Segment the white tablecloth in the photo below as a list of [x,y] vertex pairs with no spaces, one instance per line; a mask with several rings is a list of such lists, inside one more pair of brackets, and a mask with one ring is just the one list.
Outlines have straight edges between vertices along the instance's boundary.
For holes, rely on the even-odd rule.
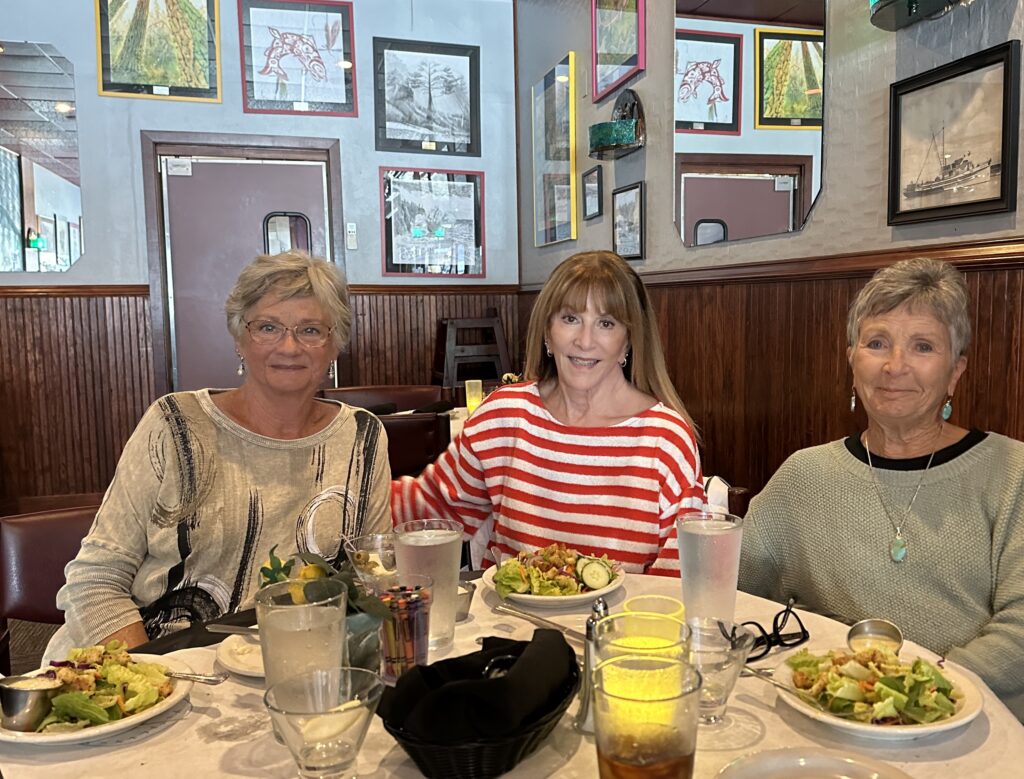
[[[274,741],[262,702],[262,681],[236,677],[217,687],[194,685],[189,701],[125,734],[96,744],[43,748],[0,743],[0,769],[4,779],[78,777],[295,777],[297,772],[288,751]],[[777,700],[776,689],[754,678],[741,678],[728,704],[735,724],[722,732],[701,730],[694,774],[700,779],[712,777],[728,762],[745,753],[782,747],[826,747],[864,755],[893,764],[911,776],[929,779],[1024,776],[1024,728],[975,675],[961,669],[983,691],[984,711],[973,723],[954,732],[909,742],[881,742],[851,737],[803,716]],[[598,775],[593,737],[578,735],[571,726],[576,703],[537,752],[506,776],[515,779],[593,779]],[[477,650],[476,637],[497,634],[527,640],[535,629],[530,624],[490,611],[498,597],[481,583],[469,619],[457,627],[455,644],[432,660]],[[409,778],[422,775],[375,717],[358,763],[359,776]],[[609,600],[613,612],[627,595],[656,592],[678,595],[678,580],[632,575]],[[812,639],[807,646],[823,649],[843,645],[846,627],[818,615],[803,615]],[[767,626],[780,605],[740,593],[737,604],[737,620],[755,619]],[[201,673],[215,669],[215,652],[213,647],[179,651],[173,654]],[[582,630],[587,608],[571,612],[536,612]],[[935,656],[908,643],[904,656]],[[780,658],[771,655],[762,664],[775,665]]]

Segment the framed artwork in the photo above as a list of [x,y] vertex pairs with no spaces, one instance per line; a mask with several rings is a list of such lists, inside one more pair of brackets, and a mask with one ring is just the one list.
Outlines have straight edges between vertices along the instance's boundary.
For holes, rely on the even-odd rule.
[[302,0],[238,0],[239,33],[243,88],[243,110],[249,113],[301,113],[313,115],[356,116],[358,112],[356,85],[352,2],[306,2]]
[[597,102],[613,92],[631,77],[645,69],[645,0],[591,0],[592,44],[592,101]]
[[676,30],[673,83],[675,131],[682,132],[736,135],[741,134],[742,56],[743,35],[691,30]]
[[1016,210],[1021,41],[1011,41],[890,85],[890,123],[888,205],[888,224],[894,225]]
[[377,151],[398,151],[473,156],[480,156],[479,81],[479,46],[374,38],[375,139]]
[[613,234],[613,251],[625,259],[644,259],[644,185],[642,181],[615,189],[612,194]]
[[824,36],[822,32],[756,28],[755,33],[755,58],[756,96],[755,127],[759,129],[822,129],[824,58]]
[[84,222],[83,217],[80,216],[78,222],[79,231],[80,247],[81,252],[84,254],[85,252],[84,235],[85,235],[84,228]]
[[381,187],[383,274],[411,276],[457,276],[480,278],[485,277],[484,210],[484,174],[480,171],[467,171],[380,167],[379,172]]
[[64,266],[70,266],[71,262],[69,226],[68,220],[55,215],[56,233],[56,255],[58,263]]
[[39,216],[37,218],[39,236],[44,240],[44,247],[39,251],[42,253],[50,253],[52,254],[56,252],[57,242],[56,222],[54,218]]
[[583,216],[584,221],[600,216],[603,211],[603,175],[602,170],[603,166],[597,165],[582,174]]
[[81,245],[79,224],[76,222],[70,222],[68,226],[69,232],[70,261],[73,265],[81,256]]
[[575,152],[576,121],[575,114],[575,54],[571,51],[532,88],[532,143],[533,167],[535,246],[541,246],[576,238],[576,210],[577,194]]
[[213,102],[221,102],[218,2],[214,0],[94,0],[97,19],[98,90],[100,95]]

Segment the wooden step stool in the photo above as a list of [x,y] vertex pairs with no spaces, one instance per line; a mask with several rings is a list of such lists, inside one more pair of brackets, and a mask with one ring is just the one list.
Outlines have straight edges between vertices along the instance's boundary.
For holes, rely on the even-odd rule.
[[512,371],[507,344],[502,324],[494,309],[489,309],[484,318],[457,318],[438,320],[432,376],[433,383],[452,388],[463,388],[467,379],[479,379],[486,382],[499,382],[503,374]]

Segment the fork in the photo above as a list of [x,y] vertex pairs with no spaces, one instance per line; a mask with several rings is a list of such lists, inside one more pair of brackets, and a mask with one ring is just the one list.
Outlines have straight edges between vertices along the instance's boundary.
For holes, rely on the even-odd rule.
[[741,676],[747,676],[757,678],[772,685],[779,689],[784,691],[795,697],[799,700],[827,714],[840,718],[851,718],[854,716],[852,712],[836,712],[829,709],[815,699],[803,696],[793,688],[773,678],[767,671],[750,666],[746,666],[741,673]]

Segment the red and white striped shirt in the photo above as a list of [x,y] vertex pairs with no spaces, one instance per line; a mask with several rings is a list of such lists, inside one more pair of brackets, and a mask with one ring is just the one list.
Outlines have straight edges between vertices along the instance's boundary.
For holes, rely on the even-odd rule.
[[680,511],[705,508],[699,456],[691,427],[678,413],[660,403],[632,418],[606,428],[571,427],[556,420],[545,408],[535,382],[504,387],[492,393],[470,418],[446,452],[417,478],[405,477],[392,483],[391,507],[395,523],[431,516],[460,520],[469,536],[484,531],[487,546],[504,555],[541,548],[558,541],[588,554],[605,554],[622,563],[625,571],[679,575],[678,550],[674,522]]

